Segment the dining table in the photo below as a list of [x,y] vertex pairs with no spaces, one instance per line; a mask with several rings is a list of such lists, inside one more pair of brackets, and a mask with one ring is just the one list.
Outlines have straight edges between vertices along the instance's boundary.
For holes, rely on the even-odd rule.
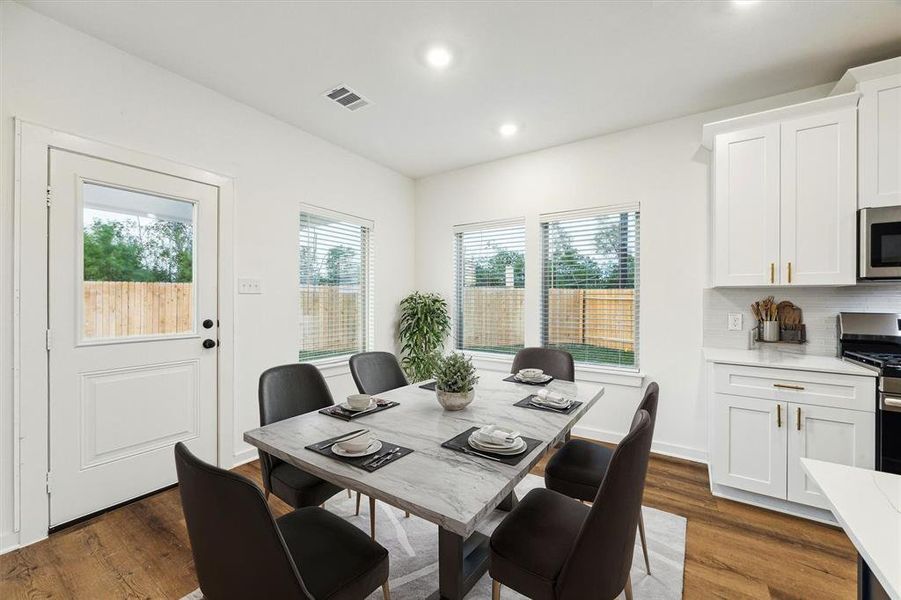
[[[396,406],[346,421],[315,411],[245,432],[244,441],[298,468],[341,487],[356,491],[438,525],[439,590],[432,596],[447,600],[461,600],[489,568],[489,538],[476,529],[494,509],[511,510],[517,502],[514,488],[556,442],[562,441],[583,415],[605,394],[602,385],[554,380],[542,387],[506,380],[510,375],[483,371],[476,386],[474,402],[459,411],[442,410],[434,392],[416,383],[375,395],[380,400],[396,402]],[[413,451],[372,472],[305,447],[363,428],[380,440],[407,448]],[[534,444],[515,465],[443,447],[443,443],[472,428],[492,424],[517,430]],[[582,403],[568,413],[516,405],[543,388]]]

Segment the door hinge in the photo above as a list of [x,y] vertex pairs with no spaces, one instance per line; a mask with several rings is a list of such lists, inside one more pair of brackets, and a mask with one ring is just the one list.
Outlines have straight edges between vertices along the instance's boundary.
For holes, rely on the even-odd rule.
[[46,475],[46,490],[48,495],[52,494],[51,493],[51,473],[49,470]]
[[51,334],[51,330],[48,328],[46,331],[46,349],[49,351],[51,348],[51,343],[52,339]]
[[51,203],[51,187],[48,185],[46,189],[46,203],[47,207],[50,207]]

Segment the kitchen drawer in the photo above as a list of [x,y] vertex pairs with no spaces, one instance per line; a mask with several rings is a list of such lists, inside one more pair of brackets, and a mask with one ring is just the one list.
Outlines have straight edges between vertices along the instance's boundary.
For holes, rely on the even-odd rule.
[[839,374],[722,364],[714,364],[714,391],[721,394],[838,408],[874,412],[876,399],[875,390],[875,378]]

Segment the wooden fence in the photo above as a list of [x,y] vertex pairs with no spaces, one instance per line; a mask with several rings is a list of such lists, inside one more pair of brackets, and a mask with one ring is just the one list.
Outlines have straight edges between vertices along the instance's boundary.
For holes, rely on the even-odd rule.
[[333,286],[312,286],[302,288],[300,294],[300,337],[301,353],[329,353],[341,351],[353,351],[359,347],[360,331],[360,290]]
[[183,333],[193,330],[193,283],[186,283],[84,281],[83,287],[83,335],[86,339],[146,335]]

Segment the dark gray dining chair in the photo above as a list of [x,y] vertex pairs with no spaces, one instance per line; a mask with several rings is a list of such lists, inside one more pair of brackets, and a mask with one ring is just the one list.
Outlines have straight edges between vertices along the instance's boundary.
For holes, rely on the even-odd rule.
[[[335,404],[324,378],[317,368],[310,364],[296,363],[277,366],[266,370],[260,375],[258,395],[261,427],[310,412]],[[259,452],[263,484],[267,500],[270,492],[294,508],[320,505],[339,492],[341,488],[302,470],[260,450]]]
[[[375,395],[409,385],[408,381],[395,355],[389,352],[377,351],[357,353],[349,358],[349,366],[351,374],[359,393],[364,394]],[[375,539],[375,500],[370,497],[370,522],[372,539]],[[358,490],[356,494],[356,516],[360,513],[361,494]],[[409,517],[410,513],[405,511],[405,516]]]
[[652,438],[652,424],[648,412],[640,409],[633,419],[629,432],[614,451],[604,479],[590,508],[552,490],[541,488],[530,491],[508,515],[491,536],[489,573],[493,581],[492,599],[500,600],[502,584],[534,600],[612,600],[625,590],[626,600],[633,600],[630,573],[637,523],[639,518]]
[[560,349],[539,347],[527,347],[518,351],[513,360],[511,373],[516,373],[523,368],[534,368],[541,369],[547,374],[557,379],[568,381],[575,381],[575,372],[573,356],[568,352]]
[[180,495],[200,590],[205,598],[220,600],[235,600],[254,598],[356,600],[366,597],[381,586],[385,600],[391,600],[388,584],[389,557],[386,549],[370,539],[354,525],[318,507],[306,507],[274,519],[259,488],[246,478],[203,462],[192,454],[183,443],[178,443],[174,450]]
[[[570,440],[549,459],[545,469],[545,484],[547,488],[561,493],[584,502],[592,501],[601,485],[615,451],[611,448],[584,440]],[[637,412],[644,410],[649,414],[651,435],[653,435],[656,419],[659,391],[659,386],[655,381],[647,386],[643,399],[637,408]],[[651,572],[643,518],[639,512],[638,525],[647,574]]]

